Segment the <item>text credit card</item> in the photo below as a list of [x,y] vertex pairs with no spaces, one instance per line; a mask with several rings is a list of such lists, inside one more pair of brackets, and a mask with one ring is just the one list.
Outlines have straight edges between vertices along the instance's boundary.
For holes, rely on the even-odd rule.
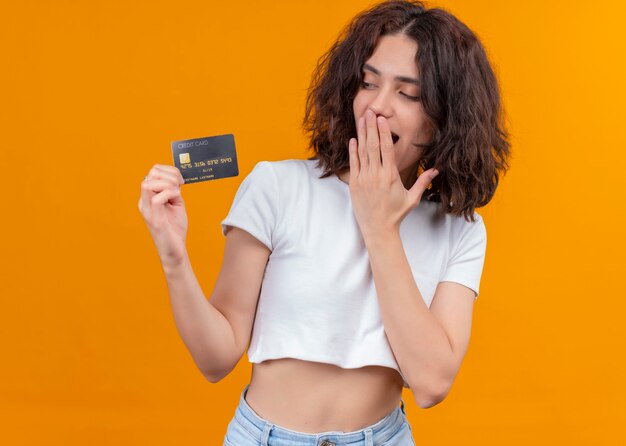
[[185,184],[236,176],[239,174],[233,134],[222,135],[191,139],[171,142],[174,164],[181,172],[184,179]]

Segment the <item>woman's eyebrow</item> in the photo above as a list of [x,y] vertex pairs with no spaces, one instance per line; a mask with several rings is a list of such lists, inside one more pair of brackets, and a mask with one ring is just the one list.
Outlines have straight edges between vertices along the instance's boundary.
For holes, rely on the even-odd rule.
[[[396,76],[394,79],[399,82],[413,84],[418,86],[422,85],[419,79],[403,76]],[[363,69],[366,70],[370,71],[377,75],[381,74],[379,70],[372,66],[366,63],[365,65],[364,63]]]

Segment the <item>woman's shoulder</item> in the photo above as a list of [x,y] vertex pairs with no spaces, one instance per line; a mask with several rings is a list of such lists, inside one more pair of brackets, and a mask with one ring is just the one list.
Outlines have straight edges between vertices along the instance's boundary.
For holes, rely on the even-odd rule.
[[284,160],[261,161],[257,164],[266,164],[275,174],[279,182],[284,184],[285,181],[290,181],[311,175],[315,168],[314,164],[316,160],[298,159],[282,159]]
[[456,215],[449,213],[439,214],[441,203],[437,201],[432,201],[422,198],[417,208],[413,211],[422,215],[423,219],[430,223],[435,228],[447,228],[442,232],[454,237],[458,237],[469,231],[474,232],[485,232],[485,224],[482,215],[475,210],[473,214],[474,221],[468,221],[463,215]]
[[288,170],[309,169],[313,167],[316,160],[300,159],[291,158],[289,159],[278,160],[266,161],[260,161],[263,162],[268,163],[277,170]]

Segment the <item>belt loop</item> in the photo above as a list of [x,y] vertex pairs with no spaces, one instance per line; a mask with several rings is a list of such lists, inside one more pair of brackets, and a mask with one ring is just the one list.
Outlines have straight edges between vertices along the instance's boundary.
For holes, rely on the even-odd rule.
[[261,438],[261,445],[264,446],[268,446],[269,437],[270,433],[274,426],[275,425],[273,425],[269,423],[265,423],[263,430],[263,432]]
[[373,432],[371,428],[369,428],[365,430],[365,446],[374,446],[373,439]]

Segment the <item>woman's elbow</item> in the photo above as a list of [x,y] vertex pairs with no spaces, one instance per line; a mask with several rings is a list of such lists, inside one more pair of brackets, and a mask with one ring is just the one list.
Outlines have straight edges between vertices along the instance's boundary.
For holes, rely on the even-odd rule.
[[450,387],[451,386],[446,385],[440,386],[436,389],[432,388],[428,389],[428,391],[418,392],[413,391],[413,396],[416,403],[420,408],[425,409],[432,407],[438,404],[444,400],[448,394]]

